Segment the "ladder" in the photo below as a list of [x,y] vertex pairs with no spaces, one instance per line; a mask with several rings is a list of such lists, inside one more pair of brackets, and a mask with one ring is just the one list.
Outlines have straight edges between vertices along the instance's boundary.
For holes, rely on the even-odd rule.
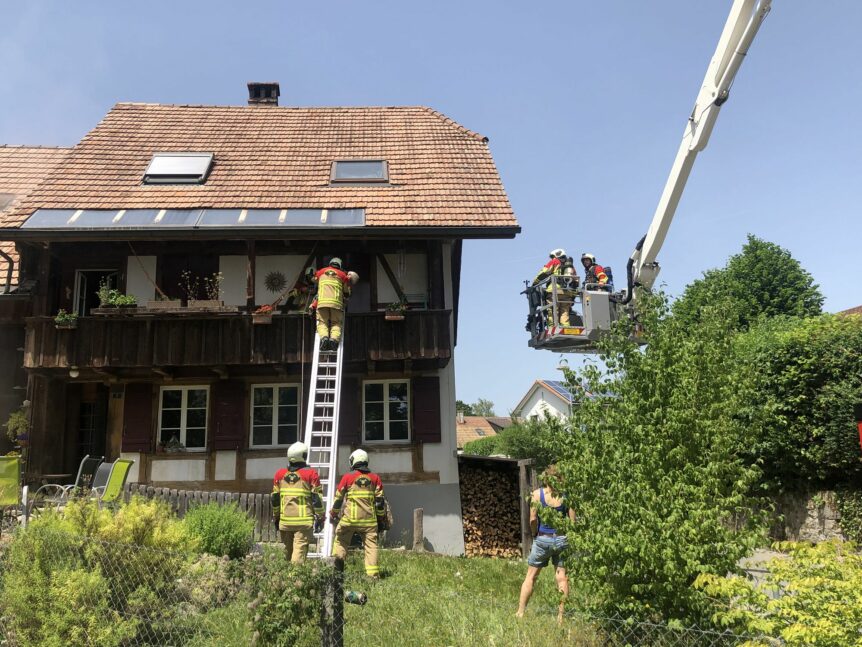
[[[337,437],[342,373],[341,369],[344,345],[344,337],[343,333],[337,351],[320,351],[320,337],[316,332],[314,343],[314,352],[306,418],[304,443],[309,447],[308,464],[317,470],[320,476],[326,516],[331,511],[337,482]],[[315,534],[318,547],[309,554],[318,557],[328,557],[332,551],[334,528],[327,516],[324,520],[323,532]]]

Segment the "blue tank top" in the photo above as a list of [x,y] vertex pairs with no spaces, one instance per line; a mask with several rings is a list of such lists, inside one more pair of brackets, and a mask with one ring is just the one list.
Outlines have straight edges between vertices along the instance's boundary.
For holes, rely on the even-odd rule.
[[[556,529],[546,525],[540,520],[538,531],[539,533],[550,534],[556,534]],[[568,508],[563,502],[559,505],[552,508],[565,516],[568,512]],[[542,507],[551,507],[545,502],[544,488],[540,488],[540,500]]]

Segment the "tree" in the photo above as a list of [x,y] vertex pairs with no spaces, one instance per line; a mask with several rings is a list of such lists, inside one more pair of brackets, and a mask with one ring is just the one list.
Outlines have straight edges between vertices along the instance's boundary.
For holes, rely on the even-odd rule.
[[737,329],[745,329],[761,317],[768,318],[780,315],[803,317],[821,314],[824,299],[812,277],[787,251],[778,245],[749,235],[746,243],[739,254],[731,256],[724,268],[706,271],[703,276],[687,286],[682,296],[674,303],[673,314],[688,324],[698,320],[703,309],[711,304],[722,302],[727,303],[725,315]]
[[479,398],[472,406],[475,416],[490,417],[495,416],[494,409],[494,403],[488,399]]
[[456,400],[456,412],[462,413],[466,416],[471,416],[475,415],[472,404],[465,403],[460,400]]
[[668,315],[667,299],[660,295],[644,295],[640,308],[647,344],[642,350],[630,340],[630,324],[623,321],[598,344],[601,361],[566,374],[570,385],[583,384],[593,397],[586,397],[584,389],[571,388],[576,400],[568,430],[553,435],[550,448],[558,458],[560,476],[557,485],[577,513],[576,524],[552,520],[568,531],[575,556],[569,564],[578,580],[584,581],[595,594],[590,598],[597,612],[702,622],[710,616],[709,600],[691,585],[703,571],[721,574],[738,571],[737,562],[764,538],[765,517],[756,510],[752,496],[760,471],[743,460],[738,450],[746,425],[733,413],[751,388],[749,375],[738,370],[733,354],[734,333],[723,314],[726,303],[705,304],[697,320],[690,325]]

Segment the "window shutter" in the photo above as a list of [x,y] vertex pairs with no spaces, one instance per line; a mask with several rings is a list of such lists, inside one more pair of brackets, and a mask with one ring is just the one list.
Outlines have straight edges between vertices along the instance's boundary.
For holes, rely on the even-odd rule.
[[440,396],[440,384],[438,375],[428,377],[416,377],[412,379],[412,390],[411,388],[413,418],[412,423],[414,440],[425,443],[441,443]]
[[338,443],[344,445],[360,445],[362,436],[361,428],[362,422],[362,413],[361,382],[358,378],[343,376],[342,381],[339,421]]
[[214,450],[237,450],[243,448],[244,438],[245,388],[244,382],[232,380],[220,380],[212,385],[211,391],[212,403],[212,418],[208,428],[214,436],[212,446]]
[[131,383],[126,385],[125,389],[123,411],[123,427],[121,451],[126,452],[151,452],[154,434],[153,429],[153,386],[149,383]]

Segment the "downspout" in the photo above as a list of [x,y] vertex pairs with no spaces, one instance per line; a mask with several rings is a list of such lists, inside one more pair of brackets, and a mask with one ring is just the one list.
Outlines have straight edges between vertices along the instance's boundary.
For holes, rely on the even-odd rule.
[[8,294],[11,289],[12,276],[14,268],[14,261],[12,257],[4,251],[0,250],[0,256],[8,263],[8,267],[6,277],[5,285],[3,290],[3,294]]

